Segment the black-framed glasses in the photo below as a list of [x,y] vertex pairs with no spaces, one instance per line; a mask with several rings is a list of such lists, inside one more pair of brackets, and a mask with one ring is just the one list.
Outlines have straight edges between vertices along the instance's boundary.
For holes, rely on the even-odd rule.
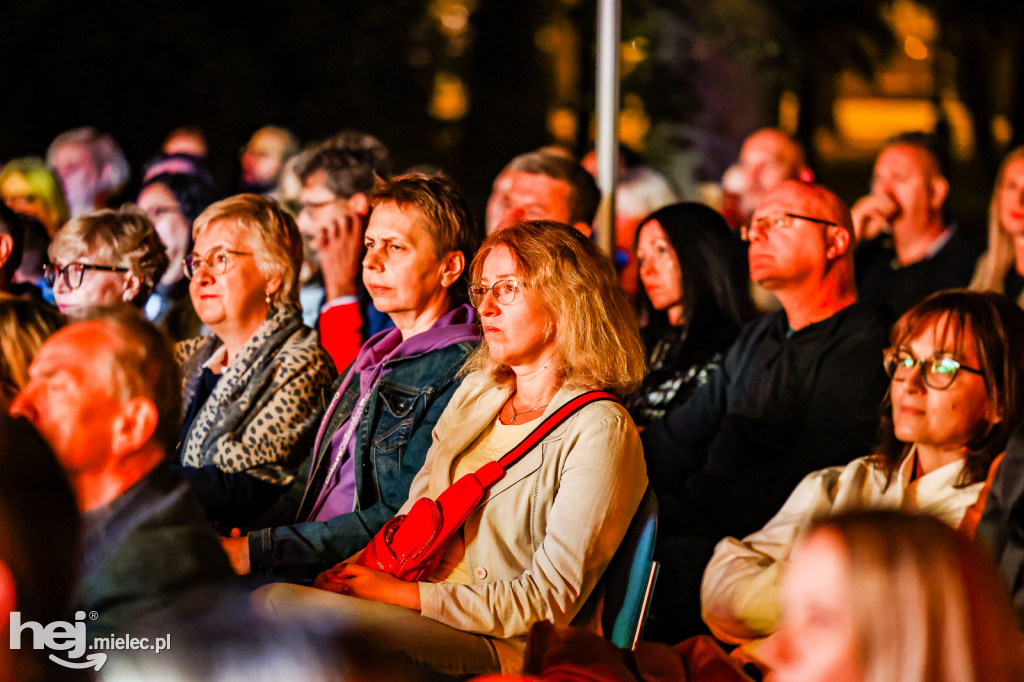
[[741,226],[740,231],[741,240],[749,241],[754,232],[758,231],[765,236],[774,229],[784,229],[792,227],[793,218],[828,226],[838,226],[837,222],[787,212],[772,216],[765,216],[752,220],[750,224]]
[[213,275],[223,275],[232,267],[236,256],[253,256],[253,252],[246,252],[223,249],[215,249],[202,256],[196,253],[189,254],[182,260],[182,267],[187,278],[192,279],[200,267],[204,265]]
[[936,390],[944,390],[950,387],[960,370],[979,375],[984,375],[980,369],[967,366],[947,354],[937,353],[929,357],[919,359],[907,350],[891,348],[884,351],[883,360],[885,371],[894,381],[905,381],[911,377],[916,367],[919,371],[922,382],[927,386]]
[[65,265],[53,264],[45,264],[43,268],[44,279],[48,286],[53,287],[59,275],[61,276],[66,286],[70,289],[76,289],[81,286],[83,280],[84,272],[88,270],[111,272],[130,272],[128,267],[98,265],[86,263],[73,262]]
[[487,293],[491,292],[499,304],[506,305],[513,303],[521,289],[521,285],[519,281],[511,279],[500,280],[489,286],[478,283],[469,284],[469,295],[471,304],[475,307],[479,307]]

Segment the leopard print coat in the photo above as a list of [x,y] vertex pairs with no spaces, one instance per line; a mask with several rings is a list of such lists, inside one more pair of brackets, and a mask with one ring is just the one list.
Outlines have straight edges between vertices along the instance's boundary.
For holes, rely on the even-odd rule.
[[[323,391],[331,382],[335,372],[330,358],[320,346],[317,332],[302,325],[301,312],[297,306],[283,305],[275,308],[226,368],[211,394],[194,419],[181,450],[181,464],[195,467],[214,465],[228,473],[244,472],[271,483],[286,485],[293,481],[295,468],[309,449],[310,442],[323,410]],[[188,410],[195,396],[203,365],[223,343],[214,334],[177,343],[176,356],[183,375],[183,409]]]

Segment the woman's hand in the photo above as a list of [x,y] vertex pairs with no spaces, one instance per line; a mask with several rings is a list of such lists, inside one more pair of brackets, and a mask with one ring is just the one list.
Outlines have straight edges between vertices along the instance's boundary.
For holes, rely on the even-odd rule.
[[315,580],[313,587],[336,593],[399,606],[421,612],[421,607],[418,583],[402,581],[389,574],[352,563],[341,563],[322,573]]
[[240,529],[236,528],[232,530],[229,538],[220,537],[220,541],[225,552],[236,574],[241,575],[247,575],[251,571],[248,540],[247,536],[242,535]]

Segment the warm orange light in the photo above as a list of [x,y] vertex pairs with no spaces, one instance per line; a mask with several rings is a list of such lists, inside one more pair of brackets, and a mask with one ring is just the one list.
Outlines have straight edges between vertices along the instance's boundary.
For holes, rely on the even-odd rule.
[[920,38],[911,35],[906,37],[904,44],[905,53],[912,59],[920,61],[928,58],[928,48]]
[[438,72],[435,77],[434,89],[429,111],[433,118],[446,121],[453,121],[461,119],[469,110],[469,101],[464,82],[456,75],[446,72]]

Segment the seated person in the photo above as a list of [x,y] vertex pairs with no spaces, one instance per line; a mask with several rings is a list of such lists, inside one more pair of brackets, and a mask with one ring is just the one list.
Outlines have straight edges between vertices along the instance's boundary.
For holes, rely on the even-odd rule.
[[970,287],[974,290],[1005,293],[1024,307],[1024,249],[1018,250],[1018,246],[1024,239],[1024,167],[1024,146],[1017,146],[1006,155],[998,171],[989,204],[988,220],[987,251],[978,259]]
[[[5,643],[0,648],[0,669],[6,679],[21,682],[51,682],[59,680],[79,679],[75,672],[47,660],[48,650],[33,648],[34,633],[27,625],[29,621],[46,625],[53,622],[72,620],[71,603],[78,574],[78,547],[80,540],[81,521],[73,492],[51,449],[32,426],[24,420],[10,418],[0,409],[0,567],[0,635]],[[23,630],[12,642],[10,628],[12,611],[18,611]],[[10,647],[7,643],[19,643],[19,648]]]
[[48,237],[53,237],[69,218],[69,212],[59,180],[55,176],[42,159],[28,157],[8,161],[0,172],[0,196],[6,205],[19,213],[30,216],[38,220],[45,226]]
[[951,291],[934,294],[902,316],[891,334],[892,347],[885,352],[885,364],[892,378],[877,454],[807,475],[764,528],[739,540],[727,537],[719,543],[704,575],[701,597],[704,619],[717,638],[736,644],[767,635],[778,627],[780,616],[779,590],[794,545],[818,516],[863,507],[891,508],[928,513],[955,527],[978,497],[994,458],[1005,449],[1012,427],[1024,418],[1024,313],[1008,299],[997,294]]
[[464,295],[466,261],[477,243],[477,230],[468,206],[449,179],[442,176],[407,175],[380,182],[368,199],[373,208],[365,237],[367,254],[363,261],[363,280],[377,308],[391,316],[396,328],[373,335],[335,385],[311,454],[290,493],[245,537],[223,540],[238,573],[267,573],[311,580],[318,574],[361,549],[406,501],[411,482],[423,464],[435,424],[461,381],[459,370],[480,339],[475,310],[459,301]]
[[0,204],[0,293],[19,295],[14,281],[15,275],[20,267],[24,253],[26,220],[25,216],[16,213],[5,205]]
[[797,552],[784,584],[785,619],[782,629],[765,644],[766,663],[772,668],[771,680],[819,682],[890,680],[905,682],[961,682],[968,680],[1007,682],[1024,679],[1019,632],[990,563],[968,539],[931,516],[878,510],[848,512],[816,522]]
[[601,196],[593,176],[573,159],[542,149],[517,156],[500,173],[504,177],[499,185],[497,181],[489,205],[493,202],[502,209],[497,221],[487,227],[488,234],[521,220],[552,220],[570,224],[586,235],[591,235],[593,223]]
[[893,321],[926,296],[940,290],[968,286],[980,251],[953,225],[947,224],[943,212],[950,185],[943,172],[933,137],[922,133],[907,133],[891,139],[876,159],[871,184],[871,193],[857,201],[852,210],[854,228],[858,243],[856,257],[857,284],[861,299],[879,305],[887,315],[887,322]]
[[742,236],[749,242],[750,277],[776,295],[784,309],[746,325],[723,362],[689,400],[646,428],[642,434],[649,473],[659,500],[659,536],[656,550],[663,576],[655,593],[647,637],[672,644],[702,631],[699,600],[700,578],[718,540],[729,535],[741,537],[765,525],[803,476],[819,468],[842,464],[869,453],[877,426],[877,411],[887,383],[878,359],[885,345],[885,334],[876,310],[858,301],[853,279],[852,237],[849,212],[837,196],[822,187],[786,180],[767,193]]
[[13,398],[28,381],[28,368],[43,342],[63,324],[63,317],[50,305],[42,302],[17,298],[0,292],[0,414],[6,414]]
[[[490,672],[519,673],[528,631],[536,621],[593,626],[596,612],[588,601],[626,531],[648,484],[637,430],[624,407],[608,400],[589,403],[550,433],[505,472],[448,545],[441,562],[429,580],[411,583],[357,564],[340,564],[318,578],[319,589],[283,584],[262,587],[253,598],[282,616],[298,612],[338,623],[347,635],[365,635],[377,643],[383,659],[407,662],[420,680],[431,674],[470,676]],[[635,389],[643,375],[643,351],[634,317],[611,262],[585,237],[568,225],[547,221],[529,221],[512,225],[488,237],[473,263],[471,294],[483,322],[484,342],[467,364],[468,375],[434,429],[434,443],[399,515],[424,495],[434,499],[457,479],[506,454],[550,414],[586,390],[603,389],[621,395]]]
[[647,354],[648,372],[639,390],[627,399],[626,405],[636,424],[642,428],[663,417],[671,409],[685,402],[699,386],[706,382],[711,371],[722,364],[726,351],[753,313],[739,243],[732,234],[722,216],[709,207],[694,203],[678,203],[658,210],[640,222],[636,248],[642,285],[636,296],[636,307]]
[[390,318],[374,307],[359,279],[359,265],[363,254],[362,245],[370,208],[367,198],[378,175],[385,176],[389,161],[388,151],[380,141],[368,134],[349,130],[340,133],[299,155],[293,169],[301,188],[299,195],[301,206],[296,221],[311,253],[307,264],[311,270],[303,285],[306,314],[318,322],[323,345],[339,369],[347,366],[355,357],[362,342],[390,325]]
[[212,334],[179,343],[175,349],[183,380],[184,418],[174,454],[179,469],[192,484],[211,522],[227,528],[248,524],[274,504],[292,482],[303,453],[309,447],[322,410],[321,395],[335,375],[330,359],[319,345],[317,333],[303,325],[297,300],[302,241],[293,219],[274,202],[255,195],[238,195],[212,204],[197,219],[192,229],[195,250],[184,259],[193,307]]
[[180,400],[177,373],[168,342],[160,332],[131,309],[122,307],[101,312],[104,316],[70,325],[47,339],[31,364],[29,381],[12,403],[11,414],[28,418],[49,443],[68,476],[83,515],[82,568],[74,609],[98,613],[98,619],[84,621],[89,637],[129,633],[132,620],[170,606],[193,589],[219,584],[231,575],[230,566],[187,483],[164,464],[176,438]]
[[61,133],[49,145],[46,156],[47,164],[56,171],[63,187],[66,201],[72,218],[113,205],[112,200],[119,196],[130,178],[130,166],[120,146],[111,135],[91,127],[82,127]]
[[144,182],[137,198],[137,206],[149,216],[160,239],[167,251],[169,266],[156,285],[145,306],[146,316],[163,329],[176,341],[192,338],[200,333],[202,325],[192,306],[189,294],[189,284],[182,265],[183,258],[192,250],[192,224],[198,216],[213,200],[213,188],[201,176],[185,173],[163,173]]
[[126,302],[141,309],[168,266],[166,251],[150,219],[136,207],[128,205],[116,210],[104,209],[72,219],[57,233],[49,247],[49,264],[44,266],[46,284],[53,288],[54,297],[61,312],[73,318],[83,316],[91,306],[107,306],[120,302]]

